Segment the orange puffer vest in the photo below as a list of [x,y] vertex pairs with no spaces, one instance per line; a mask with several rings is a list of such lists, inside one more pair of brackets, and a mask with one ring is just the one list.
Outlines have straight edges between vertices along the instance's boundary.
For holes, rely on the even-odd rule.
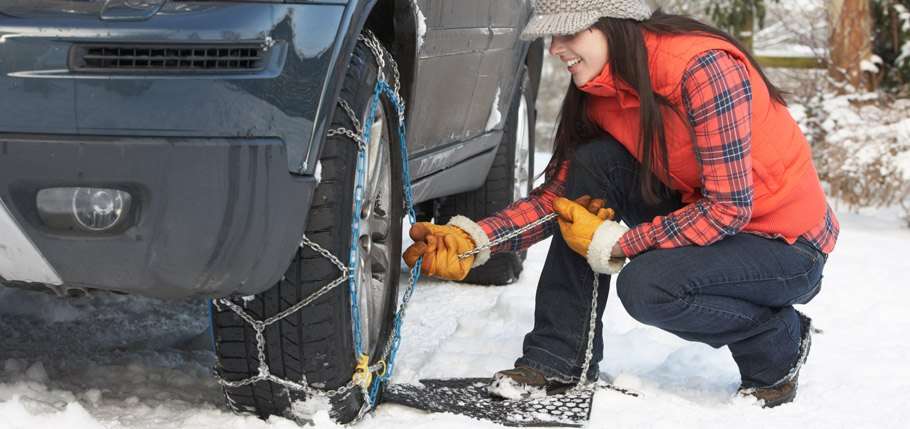
[[[772,101],[764,81],[742,52],[728,42],[700,35],[666,36],[643,32],[649,56],[649,69],[654,91],[665,97],[685,116],[681,93],[681,79],[689,62],[702,52],[715,49],[723,50],[744,63],[748,70],[752,88],[752,166],[754,190],[752,219],[743,230],[783,236],[791,245],[800,236],[819,224],[826,211],[825,197],[816,172],[807,140],[785,106]],[[614,80],[608,66],[600,75],[579,89],[595,96],[589,97],[588,114],[591,119],[620,142],[640,161],[641,157],[638,146],[640,125],[638,93],[621,79]],[[699,170],[687,125],[679,115],[665,109],[663,115],[669,156],[671,188],[681,192],[685,204],[701,199]]]

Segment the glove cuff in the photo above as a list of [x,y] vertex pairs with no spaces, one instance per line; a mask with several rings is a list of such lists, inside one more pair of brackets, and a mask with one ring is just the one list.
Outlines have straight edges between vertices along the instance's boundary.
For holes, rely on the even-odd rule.
[[[470,236],[474,243],[475,249],[484,246],[488,245],[490,241],[483,229],[475,222],[464,216],[456,215],[450,219],[447,225],[456,227],[464,231]],[[487,262],[490,258],[491,252],[487,247],[476,255],[472,268],[475,268]]]
[[594,272],[604,274],[614,274],[619,272],[625,264],[626,258],[611,258],[612,249],[629,228],[617,222],[608,220],[603,222],[596,230],[594,234],[588,250],[586,259]]

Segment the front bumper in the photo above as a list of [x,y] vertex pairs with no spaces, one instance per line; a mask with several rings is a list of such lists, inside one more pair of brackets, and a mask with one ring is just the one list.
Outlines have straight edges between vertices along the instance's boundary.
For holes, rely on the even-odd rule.
[[[0,198],[17,226],[66,287],[102,289],[167,298],[177,298],[198,295],[222,296],[233,293],[254,294],[268,288],[282,277],[303,233],[316,181],[313,177],[288,174],[286,146],[277,138],[139,138],[6,134],[0,136]],[[41,188],[83,186],[125,189],[133,195],[134,208],[129,227],[116,235],[101,235],[53,230],[44,225],[37,214],[36,195]],[[38,271],[23,270],[25,259],[10,252],[0,252],[17,271],[10,270],[0,263],[0,275],[7,281],[42,282],[54,283],[50,277],[40,277]],[[0,247],[10,247],[13,234],[0,236]]]

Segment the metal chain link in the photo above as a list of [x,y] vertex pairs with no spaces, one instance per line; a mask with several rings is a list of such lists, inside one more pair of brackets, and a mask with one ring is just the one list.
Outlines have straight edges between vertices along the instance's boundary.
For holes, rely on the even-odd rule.
[[554,212],[544,216],[537,220],[530,223],[503,236],[491,241],[486,244],[459,255],[459,259],[464,259],[473,256],[507,241],[541,225],[546,223],[558,217],[558,214]]
[[[393,59],[390,63],[392,67],[393,77],[394,88],[394,92],[400,96],[400,74],[399,69],[396,62]],[[400,102],[401,108],[405,106],[403,99],[401,103]]]
[[378,66],[378,76],[380,81],[385,81],[385,76],[384,72],[385,66],[385,62],[384,49],[375,36],[370,30],[365,30],[363,34],[359,35],[358,39],[364,43],[371,51]]
[[[594,338],[596,334],[597,308],[597,302],[599,291],[599,274],[595,272],[593,278],[593,288],[591,306],[591,312],[589,317],[587,341],[585,357],[579,382],[571,389],[576,391],[590,387],[594,385],[589,383],[587,376],[593,356],[593,348]],[[485,250],[490,249],[509,240],[550,221],[558,217],[558,213],[554,212],[541,217],[541,218],[513,231],[486,244],[459,255],[459,259],[464,259],[478,254]]]
[[595,385],[589,382],[587,374],[590,368],[591,363],[593,359],[593,346],[596,333],[597,310],[599,289],[599,274],[594,272],[592,284],[593,292],[592,291],[591,312],[589,318],[586,352],[581,374],[578,383],[571,389],[575,391],[591,388]]
[[352,123],[358,136],[363,134],[363,128],[360,122],[349,103],[343,99],[339,99],[338,102],[339,106],[343,108],[343,109],[347,114]]
[[357,144],[358,150],[364,150],[367,145],[366,141],[362,137],[362,136],[346,128],[338,127],[340,128],[331,129],[327,131],[327,137],[331,137],[341,135],[347,137],[352,140]]
[[[392,71],[393,78],[392,82],[395,95],[400,94],[400,75],[397,63],[388,51],[383,47],[381,43],[372,31],[367,30],[359,36],[359,40],[363,41],[371,51],[379,66],[380,80],[385,81],[384,76],[384,71],[387,61]],[[403,102],[399,105],[404,106]]]
[[270,381],[290,389],[304,392],[311,395],[320,395],[332,397],[344,394],[358,386],[353,380],[338,388],[327,390],[316,389],[308,384],[304,374],[300,383],[283,379],[272,374],[267,363],[265,349],[266,342],[264,332],[267,327],[285,318],[311,303],[344,282],[349,278],[349,271],[340,260],[317,243],[303,235],[298,247],[308,247],[333,263],[342,273],[340,277],[321,288],[293,306],[263,321],[256,320],[237,304],[230,300],[223,298],[213,301],[220,311],[222,305],[226,306],[252,327],[255,333],[258,363],[258,375],[241,380],[233,381],[226,380],[216,372],[215,376],[218,383],[224,386],[235,388],[245,386],[262,381]]
[[[399,306],[396,317],[396,321],[400,320],[404,320],[410,299],[413,294],[413,291],[419,278],[419,264],[416,265],[409,272],[409,285]],[[387,341],[382,354],[384,360],[391,356],[396,342],[400,341],[400,337],[396,339],[396,335],[391,335]]]

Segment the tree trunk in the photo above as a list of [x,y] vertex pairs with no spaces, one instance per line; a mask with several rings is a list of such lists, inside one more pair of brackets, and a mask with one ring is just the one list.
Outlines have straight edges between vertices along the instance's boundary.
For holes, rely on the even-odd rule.
[[863,88],[870,91],[874,89],[874,81],[869,73],[864,72],[861,66],[864,61],[870,61],[872,57],[872,18],[870,6],[870,0],[828,0],[829,20],[831,30],[829,39],[830,51],[829,74],[836,83],[838,91],[842,93],[846,92],[845,84],[849,84],[855,91]]
[[736,36],[744,46],[748,49],[750,53],[753,53],[754,46],[753,46],[755,26],[754,20],[755,16],[755,11],[753,7],[747,13],[747,15],[741,27],[737,31]]

